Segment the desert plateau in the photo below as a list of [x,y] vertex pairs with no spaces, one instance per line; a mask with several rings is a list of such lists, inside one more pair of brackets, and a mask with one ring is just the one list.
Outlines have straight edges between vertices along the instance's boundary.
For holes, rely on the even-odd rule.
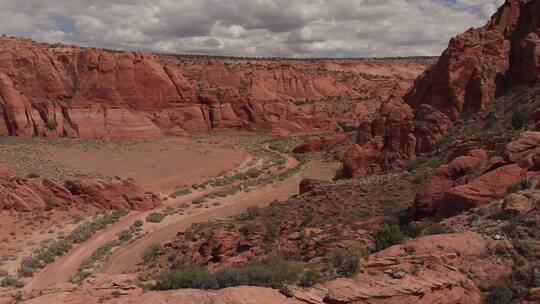
[[0,304],[100,303],[265,304],[540,304],[540,0],[318,1],[144,1],[73,1],[69,4],[54,0],[20,2],[0,0],[0,145]]

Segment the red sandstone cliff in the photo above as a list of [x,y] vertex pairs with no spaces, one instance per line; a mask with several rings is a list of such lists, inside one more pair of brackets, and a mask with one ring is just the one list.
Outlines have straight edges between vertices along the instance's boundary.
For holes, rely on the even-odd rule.
[[386,60],[262,60],[186,57],[126,52],[116,52],[72,46],[42,44],[26,40],[2,37],[0,41],[0,135],[97,138],[152,138],[168,134],[182,134],[186,131],[199,131],[217,129],[283,128],[292,131],[316,129],[339,130],[338,121],[355,123],[364,116],[374,113],[382,101],[391,94],[402,95],[417,76],[432,62],[428,59]]
[[540,1],[507,0],[504,4],[484,27],[469,30],[451,39],[449,45],[436,64],[417,79],[413,87],[403,98],[393,96],[386,100],[373,120],[366,120],[362,122],[356,145],[350,149],[344,168],[347,175],[351,177],[379,171],[393,162],[416,157],[417,153],[427,152],[433,149],[436,141],[446,132],[465,109],[477,112],[484,110],[500,91],[519,85],[528,85],[537,82],[540,72]]

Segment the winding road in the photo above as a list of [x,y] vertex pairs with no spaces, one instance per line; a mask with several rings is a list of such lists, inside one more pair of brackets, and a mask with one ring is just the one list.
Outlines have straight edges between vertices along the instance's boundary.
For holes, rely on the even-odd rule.
[[[298,185],[301,179],[307,176],[316,178],[327,179],[333,177],[336,169],[336,164],[331,164],[316,160],[308,162],[300,172],[284,180],[271,183],[262,187],[257,187],[248,193],[242,192],[220,199],[219,206],[211,206],[207,208],[190,209],[191,213],[167,217],[161,225],[150,226],[148,232],[129,244],[121,247],[105,260],[96,272],[111,274],[124,273],[142,261],[141,256],[145,249],[149,246],[156,243],[161,244],[172,239],[178,232],[183,231],[195,223],[203,222],[217,218],[223,218],[243,212],[247,208],[253,206],[263,207],[269,204],[275,199],[282,200],[298,193]],[[166,202],[160,208],[147,211],[133,211],[105,229],[97,233],[84,243],[74,246],[72,250],[57,259],[43,269],[26,284],[25,290],[44,289],[65,282],[76,273],[82,261],[99,247],[116,237],[118,233],[126,229],[136,220],[144,220],[149,213],[191,202],[195,198],[216,189],[217,188],[196,191],[192,193]],[[283,154],[287,161],[285,167],[280,173],[297,166],[298,161],[289,155]]]

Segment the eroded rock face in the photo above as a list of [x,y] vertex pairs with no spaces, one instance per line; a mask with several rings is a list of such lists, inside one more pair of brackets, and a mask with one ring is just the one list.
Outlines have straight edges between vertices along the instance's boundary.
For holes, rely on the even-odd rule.
[[92,304],[103,303],[126,304],[135,302],[143,304],[166,303],[201,304],[299,304],[302,302],[288,298],[277,291],[269,288],[242,286],[213,291],[203,290],[189,289],[170,291],[161,291],[143,292],[141,288],[134,286],[124,285],[126,286],[116,286],[102,287],[102,289],[94,289],[83,291],[59,291],[40,296],[22,303],[35,304],[55,303]]
[[[506,162],[503,158],[498,156],[489,158],[485,150],[479,149],[473,149],[436,169],[434,173],[428,177],[416,195],[411,214],[412,218],[417,219],[427,216],[434,216],[440,218],[452,216],[469,209],[488,203],[493,200],[502,198],[508,193],[509,189],[522,181],[532,174],[534,166],[525,167],[519,163]],[[508,147],[516,146],[515,142],[511,142]],[[536,149],[528,149],[531,154]],[[524,152],[523,157],[527,158],[529,156]],[[516,141],[520,142],[521,134]]]
[[481,303],[481,293],[476,284],[458,269],[466,270],[477,274],[476,281],[485,281],[494,284],[511,273],[512,261],[496,255],[486,256],[494,250],[495,242],[475,233],[467,233],[428,236],[408,241],[401,245],[393,246],[371,256],[363,264],[365,271],[351,278],[341,278],[317,285],[309,289],[291,287],[291,291],[295,298],[307,303],[316,304],[331,303]]
[[[433,60],[344,61],[322,60],[318,62],[189,58],[155,55],[142,52],[110,52],[103,50],[70,46],[42,44],[22,39],[0,37],[0,135],[93,138],[154,138],[167,134],[197,131],[237,129],[282,129],[288,131],[318,130],[337,131],[341,129],[336,122],[337,113],[347,113],[339,116],[339,121],[356,122],[363,117],[372,115],[380,103],[380,98],[395,94],[403,95],[410,84]],[[359,99],[363,102],[361,107],[356,107]],[[362,87],[366,91],[357,91],[356,87]],[[338,106],[334,99],[342,101]]]
[[145,193],[140,186],[135,183],[132,179],[122,180],[84,180],[66,181],[65,186],[46,179],[8,178],[0,180],[0,210],[13,210],[23,212],[27,212],[37,210],[44,210],[56,207],[67,207],[79,205],[90,205],[102,209],[126,209],[145,210],[154,208],[160,204],[160,200],[155,194],[149,193]]
[[495,199],[502,198],[507,193],[509,188],[517,184],[523,177],[523,170],[516,164],[510,164],[493,170],[474,179],[468,183],[460,186],[455,187],[446,192],[438,204],[436,215],[438,217],[447,217],[458,214],[463,211],[485,204]]
[[[417,79],[413,87],[403,98],[392,97],[384,103],[371,124],[371,136],[383,145],[374,145],[372,141],[357,143],[363,146],[370,145],[369,154],[373,154],[372,147],[378,147],[380,156],[376,160],[382,168],[387,167],[398,160],[415,158],[416,154],[433,150],[436,142],[451,127],[453,122],[465,111],[481,112],[493,100],[498,88],[534,84],[540,75],[540,61],[539,57],[540,43],[538,36],[540,29],[540,3],[536,1],[508,0],[484,27],[469,30],[453,38],[437,63]],[[364,166],[357,166],[359,171],[350,175],[355,176],[371,172],[365,170]],[[366,158],[355,155],[350,157],[362,160]],[[355,161],[349,158],[346,163]]]

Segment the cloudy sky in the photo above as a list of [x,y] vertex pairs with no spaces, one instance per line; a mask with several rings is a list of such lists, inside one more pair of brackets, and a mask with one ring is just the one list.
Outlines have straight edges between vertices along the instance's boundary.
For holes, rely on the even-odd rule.
[[450,37],[472,26],[483,25],[503,2],[503,0],[0,0],[0,34],[30,37],[38,41],[57,42],[107,48],[136,50],[140,49],[160,52],[248,56],[311,57],[369,57],[421,55],[438,55],[445,48]]

